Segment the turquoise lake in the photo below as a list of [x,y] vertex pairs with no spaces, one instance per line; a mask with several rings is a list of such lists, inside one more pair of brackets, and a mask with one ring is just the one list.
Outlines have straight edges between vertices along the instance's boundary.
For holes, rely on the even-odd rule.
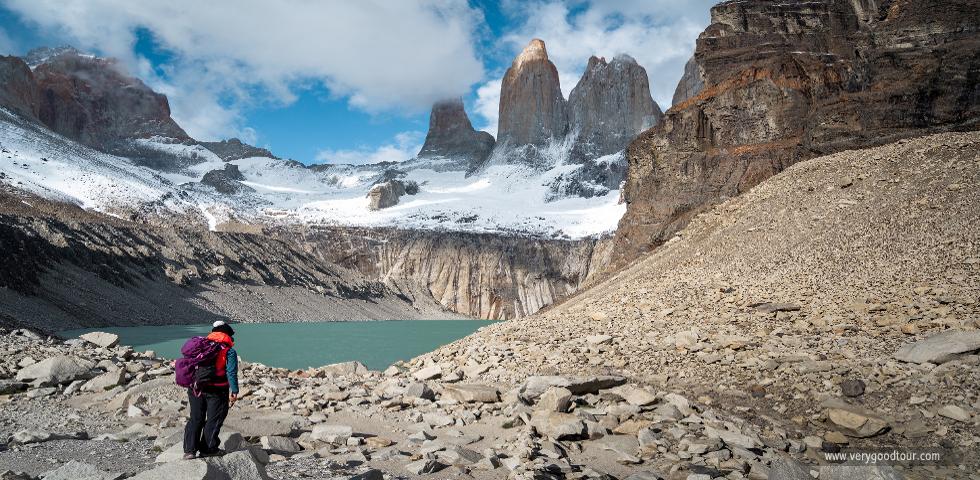
[[[283,368],[299,369],[355,360],[364,363],[369,369],[382,370],[400,360],[407,360],[459,339],[493,322],[470,320],[443,320],[423,321],[406,321],[321,322],[309,323],[250,323],[232,324],[235,331],[235,347],[242,360]],[[64,331],[59,334],[65,338],[74,338],[81,334],[94,331],[110,332],[120,335],[120,344],[132,346],[137,351],[152,350],[165,358],[178,358],[180,348],[187,339],[196,335],[204,335],[210,331],[210,325],[177,325],[171,326],[109,327]]]

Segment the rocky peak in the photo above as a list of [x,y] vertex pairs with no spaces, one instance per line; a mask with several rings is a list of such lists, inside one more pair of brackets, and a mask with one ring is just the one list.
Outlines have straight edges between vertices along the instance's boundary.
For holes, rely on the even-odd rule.
[[266,149],[252,146],[236,138],[214,142],[199,142],[199,144],[214,153],[225,161],[229,161],[253,157],[278,158]]
[[683,75],[676,88],[672,100],[672,105],[677,105],[697,95],[704,87],[704,82],[703,73],[695,57],[692,55],[685,65],[684,71]]
[[610,63],[600,57],[591,57],[582,77],[569,96],[568,107],[570,129],[578,134],[572,156],[574,160],[580,161],[610,154],[623,150],[640,132],[656,124],[662,116],[662,112],[651,96],[647,74],[644,68],[628,55],[618,55]]
[[117,153],[130,140],[157,136],[189,141],[188,136],[170,116],[170,108],[166,96],[153,91],[140,80],[123,73],[115,60],[85,55],[65,50],[53,56],[33,55],[33,61],[43,58],[33,71],[40,94],[39,117],[43,123],[56,132],[98,149]]
[[0,56],[0,106],[26,118],[37,120],[39,107],[39,94],[33,74],[27,64],[20,58],[13,56]]
[[474,169],[486,159],[495,144],[493,136],[486,132],[474,130],[467,115],[461,98],[455,98],[437,102],[433,105],[430,116],[429,129],[423,146],[418,155],[419,158],[430,158],[439,157],[448,158],[460,161],[460,166],[468,170]]
[[557,69],[548,58],[544,42],[535,38],[515,59],[505,74],[502,84],[499,110],[498,143],[515,147],[527,145],[544,146],[554,139],[563,138],[568,129],[566,103],[562,95]]
[[40,47],[32,49],[24,56],[24,60],[31,69],[35,68],[51,59],[64,54],[82,56],[93,57],[92,55],[86,54],[69,45],[65,45],[57,47]]

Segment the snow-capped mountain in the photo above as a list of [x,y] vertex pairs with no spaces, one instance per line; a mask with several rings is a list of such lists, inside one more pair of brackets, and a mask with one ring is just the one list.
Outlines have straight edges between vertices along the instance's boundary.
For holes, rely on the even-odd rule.
[[[553,238],[582,238],[613,231],[626,207],[620,203],[619,187],[626,170],[622,139],[639,132],[640,121],[660,112],[653,102],[617,106],[618,96],[633,97],[634,84],[647,90],[643,68],[631,63],[631,76],[643,78],[610,93],[608,99],[591,80],[605,61],[595,60],[576,90],[589,93],[577,96],[571,111],[590,113],[588,135],[577,138],[584,122],[561,115],[562,131],[540,137],[528,145],[514,145],[515,134],[498,144],[489,133],[474,131],[460,100],[439,101],[433,108],[429,134],[418,157],[401,162],[370,165],[307,165],[275,157],[271,152],[237,141],[199,142],[191,138],[171,119],[166,97],[119,72],[112,62],[65,47],[32,51],[28,63],[14,57],[3,57],[0,72],[7,85],[18,85],[17,90],[0,94],[0,143],[3,147],[0,182],[47,197],[120,216],[185,215],[217,230],[233,222],[271,226],[292,224],[395,228],[514,234]],[[532,108],[512,102],[500,107],[512,121],[503,131],[526,128],[522,121],[538,122]],[[530,54],[522,52],[509,75],[518,78],[529,65],[553,70],[542,43],[536,40],[535,62],[519,61]],[[626,125],[609,134],[593,125],[607,125],[591,111],[613,111],[625,117],[609,125]],[[556,85],[530,86],[528,91],[514,91],[505,98],[540,97],[539,87],[556,91]],[[603,144],[603,150],[583,148],[614,134],[613,148]],[[533,161],[515,161],[514,151],[534,150]],[[564,108],[564,98],[554,100]],[[617,83],[604,77],[602,83]]]

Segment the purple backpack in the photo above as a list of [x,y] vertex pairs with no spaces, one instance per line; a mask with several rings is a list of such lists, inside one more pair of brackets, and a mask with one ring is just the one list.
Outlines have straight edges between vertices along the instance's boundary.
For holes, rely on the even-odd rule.
[[217,354],[223,349],[221,344],[200,336],[196,336],[189,339],[181,348],[182,358],[175,360],[175,381],[178,386],[199,390],[199,387],[207,384],[215,374]]

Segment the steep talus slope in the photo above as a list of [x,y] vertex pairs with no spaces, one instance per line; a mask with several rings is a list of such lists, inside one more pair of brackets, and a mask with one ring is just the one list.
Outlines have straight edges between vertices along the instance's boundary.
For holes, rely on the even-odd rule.
[[980,125],[980,35],[980,13],[972,1],[887,2],[832,0],[802,2],[757,0],[723,2],[712,9],[712,24],[699,36],[694,61],[681,89],[698,93],[671,107],[661,124],[640,136],[628,149],[629,172],[623,195],[630,207],[620,223],[615,250],[615,264],[620,266],[662,242],[704,208],[744,191],[800,160],[841,150],[884,143],[900,138],[953,129],[971,129]]
[[530,315],[576,291],[605,264],[611,246],[610,239],[552,240],[519,236],[399,229],[371,229],[310,227],[301,231],[293,229],[276,232],[278,236],[302,243],[310,253],[323,259],[323,263],[336,264],[357,270],[366,276],[402,285],[416,285],[449,311],[484,319],[506,319]]
[[198,323],[209,318],[230,318],[243,321],[299,321],[345,319],[401,319],[446,317],[442,309],[426,297],[410,298],[412,289],[396,290],[347,269],[320,261],[289,243],[258,234],[210,232],[193,229],[137,224],[85,211],[73,206],[6,190],[0,193],[0,247],[4,253],[0,262],[0,317],[6,325],[19,326],[28,325],[48,331],[84,326]]
[[[948,329],[980,329],[980,140],[980,132],[929,135],[870,149],[843,152],[797,164],[746,193],[704,212],[669,242],[622,271],[543,314],[498,324],[431,354],[433,359],[466,364],[495,360],[485,380],[512,381],[534,374],[622,373],[660,387],[712,399],[722,407],[745,404],[765,425],[819,435],[837,427],[824,425],[820,402],[840,396],[844,380],[862,380],[867,386],[860,403],[888,418],[893,432],[866,440],[851,439],[856,445],[905,443],[921,434],[928,444],[970,445],[978,426],[931,415],[948,403],[978,410],[976,355],[935,368],[894,361],[892,355],[901,344]],[[911,397],[923,397],[921,409],[908,407]],[[801,419],[799,425],[784,421],[793,415]]]

